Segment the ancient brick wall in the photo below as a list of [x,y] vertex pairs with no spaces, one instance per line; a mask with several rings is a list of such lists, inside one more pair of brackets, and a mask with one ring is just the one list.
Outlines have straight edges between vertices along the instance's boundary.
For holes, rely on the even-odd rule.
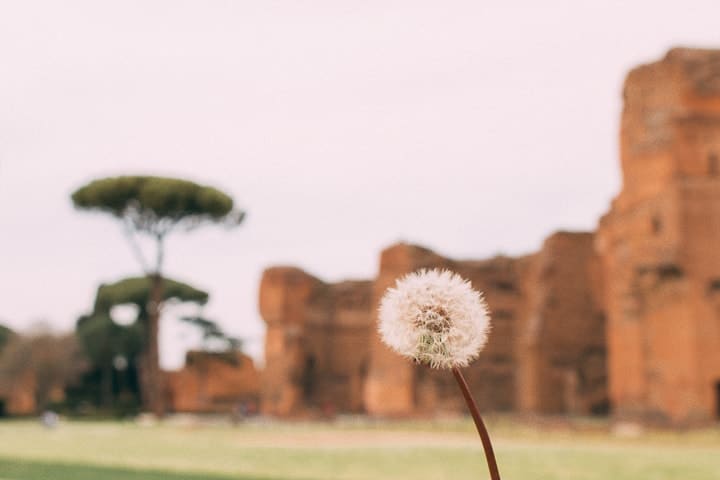
[[623,188],[600,223],[597,239],[607,283],[605,303],[608,314],[608,336],[610,393],[617,416],[684,423],[709,420],[717,415],[720,377],[720,318],[717,313],[715,289],[720,277],[720,256],[716,253],[720,238],[720,77],[720,51],[673,49],[661,61],[634,69],[625,82],[621,137],[621,163],[624,177]]
[[265,361],[261,389],[261,407],[264,413],[279,415],[288,415],[302,405],[303,399],[301,380],[303,374],[304,354],[303,346],[306,318],[309,314],[307,305],[322,284],[317,279],[296,268],[275,267],[265,271],[261,280],[259,306],[260,312],[267,325],[265,344]]
[[466,376],[482,409],[495,411],[560,412],[590,413],[607,405],[604,348],[604,318],[598,301],[601,284],[593,248],[593,234],[558,233],[549,239],[539,254],[520,258],[499,257],[477,261],[459,261],[445,258],[425,248],[404,244],[393,245],[381,252],[378,276],[374,282],[345,282],[329,285],[295,268],[281,267],[268,269],[263,276],[260,292],[260,310],[267,324],[266,363],[262,385],[263,412],[287,417],[331,404],[336,411],[361,411],[380,416],[407,416],[464,411],[452,375],[413,364],[385,347],[376,332],[377,308],[382,294],[402,275],[424,268],[447,268],[457,272],[484,293],[492,314],[492,331],[488,343],[478,359],[466,370]]
[[191,351],[186,354],[186,363],[181,370],[166,373],[166,391],[169,409],[176,412],[234,412],[242,403],[250,410],[259,406],[259,376],[251,358],[239,352],[221,353]]
[[540,252],[527,258],[522,275],[522,289],[526,297],[526,304],[517,328],[516,349],[517,365],[517,406],[519,411],[537,413],[575,413],[579,414],[606,413],[608,408],[605,336],[605,319],[602,303],[602,281],[599,263],[594,251],[593,234],[560,232],[547,238]]
[[335,411],[358,412],[363,410],[362,388],[368,367],[370,338],[373,332],[370,313],[372,289],[371,282],[355,281],[327,284],[298,269],[290,267],[276,267],[264,271],[260,288],[260,312],[267,325],[266,344],[266,362],[261,390],[262,408],[265,413],[283,416],[311,413],[327,414]]
[[[473,287],[483,293],[489,307],[492,319],[492,326],[488,342],[478,358],[465,371],[467,380],[480,407],[487,411],[510,411],[516,408],[516,372],[517,362],[515,344],[518,323],[524,303],[524,296],[521,289],[519,264],[521,260],[499,256],[488,260],[472,261],[450,261],[448,266],[472,283]],[[455,412],[465,411],[457,392],[457,386],[448,371],[433,371],[433,375],[438,379],[438,386],[443,385],[441,398],[445,400],[445,410],[452,406]],[[427,370],[426,366],[415,368]]]
[[[570,412],[587,413],[606,408],[607,400],[604,344],[604,319],[599,302],[601,283],[600,272],[593,254],[592,234],[561,233],[550,237],[540,254],[519,258],[500,257],[478,261],[458,261],[445,258],[420,247],[402,244],[390,247],[381,254],[380,270],[375,285],[375,305],[387,287],[403,274],[425,267],[449,268],[472,282],[473,287],[483,292],[490,308],[492,319],[492,331],[487,345],[478,358],[466,371],[468,381],[482,409],[497,411],[519,410],[548,413]],[[451,375],[412,364],[392,352],[375,336],[372,347],[371,366],[365,389],[365,401],[368,412],[377,415],[410,415],[448,411],[460,411],[464,408]]]
[[385,347],[376,333],[377,309],[381,295],[402,275],[424,268],[450,268],[471,281],[474,287],[483,292],[491,310],[493,325],[489,342],[478,360],[467,369],[466,376],[483,410],[505,411],[519,409],[529,412],[593,412],[606,406],[604,318],[598,301],[601,284],[591,234],[560,233],[550,238],[539,254],[518,259],[502,257],[479,261],[459,261],[448,259],[422,247],[398,243],[381,252],[378,276],[374,282],[350,282],[327,284],[297,269],[280,267],[266,270],[261,285],[261,312],[268,326],[266,345],[266,368],[263,379],[263,411],[278,415],[290,415],[328,401],[341,411],[362,411],[381,416],[406,416],[463,410],[452,375],[413,364]]

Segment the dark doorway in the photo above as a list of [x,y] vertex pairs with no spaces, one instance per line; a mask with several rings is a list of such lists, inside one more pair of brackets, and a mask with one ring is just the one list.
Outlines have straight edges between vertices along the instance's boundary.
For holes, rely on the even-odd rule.
[[716,406],[715,410],[716,410],[715,414],[717,419],[720,420],[720,381],[717,381],[715,385],[715,398]]
[[5,401],[4,399],[0,399],[0,418],[5,417],[7,414],[5,405]]
[[304,367],[302,374],[302,387],[304,400],[309,403],[314,397],[316,385],[316,358],[312,355],[308,355],[305,360]]

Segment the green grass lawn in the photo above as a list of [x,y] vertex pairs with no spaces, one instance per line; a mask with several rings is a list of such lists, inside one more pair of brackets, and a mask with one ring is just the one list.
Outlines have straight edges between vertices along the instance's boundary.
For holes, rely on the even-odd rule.
[[[418,480],[458,480],[488,478],[482,452],[469,422],[432,423],[251,424],[238,427],[171,424],[145,427],[129,423],[108,423],[64,422],[56,430],[46,430],[35,422],[0,422],[0,480],[225,480],[351,480],[407,479]],[[720,480],[720,429],[688,433],[652,432],[633,438],[615,438],[599,423],[580,428],[554,427],[540,430],[504,419],[491,419],[489,427],[495,443],[502,477],[507,480],[598,480],[602,479],[625,480]]]

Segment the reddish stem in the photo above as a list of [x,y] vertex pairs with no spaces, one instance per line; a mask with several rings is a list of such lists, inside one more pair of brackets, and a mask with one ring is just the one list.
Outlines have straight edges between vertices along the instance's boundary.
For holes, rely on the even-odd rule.
[[470,391],[467,383],[464,377],[458,368],[453,367],[452,371],[461,390],[464,398],[469,409],[482,442],[490,474],[492,480],[500,480],[500,477],[494,453],[489,434],[481,417],[476,403]]

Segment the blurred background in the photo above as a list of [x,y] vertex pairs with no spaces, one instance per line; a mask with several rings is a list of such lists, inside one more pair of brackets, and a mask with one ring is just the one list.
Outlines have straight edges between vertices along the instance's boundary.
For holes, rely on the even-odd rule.
[[[410,365],[381,346],[374,329],[378,296],[400,276],[422,267],[451,267],[485,292],[495,325],[488,347],[466,375],[498,438],[498,460],[510,478],[715,478],[720,468],[720,256],[716,250],[720,236],[720,55],[715,2],[506,2],[493,5],[474,2],[66,2],[0,2],[0,477],[7,478],[328,478],[469,478],[485,471],[480,450],[450,375]],[[190,443],[199,457],[183,458]]]

